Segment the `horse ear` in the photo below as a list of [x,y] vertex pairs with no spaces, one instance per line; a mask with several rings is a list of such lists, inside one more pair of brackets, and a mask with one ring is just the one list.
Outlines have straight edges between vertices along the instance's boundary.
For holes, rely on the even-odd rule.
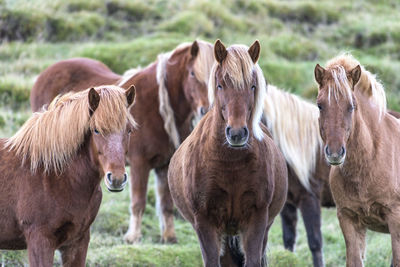
[[215,59],[216,59],[218,63],[222,64],[223,60],[225,59],[227,55],[227,51],[226,48],[222,42],[218,39],[214,45],[214,53]]
[[314,71],[315,79],[320,86],[322,85],[322,83],[323,77],[325,73],[325,69],[318,64],[315,67]]
[[358,82],[360,78],[361,74],[361,69],[360,65],[357,65],[354,69],[350,71],[351,77],[353,81],[353,86],[355,86]]
[[261,49],[260,44],[258,40],[256,40],[251,46],[248,50],[248,52],[250,56],[251,57],[254,64],[258,61],[260,55],[260,51]]
[[89,91],[88,95],[89,107],[89,111],[90,117],[98,107],[100,100],[100,96],[97,91],[93,88],[92,87]]
[[192,43],[191,48],[191,52],[190,50],[192,57],[196,57],[199,51],[199,46],[197,41],[196,40]]
[[133,104],[135,99],[136,89],[134,85],[131,85],[125,92],[127,99],[128,107]]

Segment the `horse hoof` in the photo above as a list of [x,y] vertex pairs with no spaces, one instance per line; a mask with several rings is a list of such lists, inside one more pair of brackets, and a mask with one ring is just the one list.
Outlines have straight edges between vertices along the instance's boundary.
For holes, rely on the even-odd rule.
[[141,239],[141,235],[136,235],[132,233],[130,233],[129,232],[125,234],[123,239],[124,239],[125,242],[132,244],[136,244],[140,243]]
[[178,243],[177,238],[175,237],[162,237],[161,239],[161,243],[164,244],[174,244]]

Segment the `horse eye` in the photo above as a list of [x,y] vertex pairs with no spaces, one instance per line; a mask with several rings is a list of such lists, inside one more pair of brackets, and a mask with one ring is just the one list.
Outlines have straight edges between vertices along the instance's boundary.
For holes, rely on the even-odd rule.
[[128,129],[127,133],[128,131],[128,134],[131,134],[132,130],[133,129]]
[[251,88],[252,91],[255,91],[256,87],[254,84]]
[[192,70],[190,73],[191,76],[194,76],[194,72]]
[[99,134],[99,131],[96,129],[94,129],[94,133],[97,134]]
[[355,109],[355,107],[352,103],[348,108],[348,111],[351,112]]
[[320,111],[322,110],[322,105],[318,103],[317,105]]
[[217,88],[218,90],[222,90],[222,86],[220,85],[218,85]]

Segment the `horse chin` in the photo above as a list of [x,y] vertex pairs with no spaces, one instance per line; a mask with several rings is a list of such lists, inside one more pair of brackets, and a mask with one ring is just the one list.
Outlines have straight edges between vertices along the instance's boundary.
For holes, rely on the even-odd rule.
[[232,141],[228,138],[227,137],[227,141],[230,148],[237,149],[242,149],[247,148],[247,143],[248,139],[247,139],[242,142],[240,142],[236,143]]
[[122,183],[122,184],[117,187],[109,184],[107,180],[108,179],[105,179],[105,183],[106,187],[109,192],[119,192],[123,191],[127,183],[127,182]]
[[325,156],[327,161],[330,165],[337,166],[343,164],[343,163],[345,159],[345,155],[342,157],[338,158],[334,158],[326,156]]

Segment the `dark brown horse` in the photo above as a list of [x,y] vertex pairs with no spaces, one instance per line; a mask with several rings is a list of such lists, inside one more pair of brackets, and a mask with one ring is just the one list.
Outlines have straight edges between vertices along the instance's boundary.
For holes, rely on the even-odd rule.
[[[171,160],[168,180],[174,201],[180,212],[192,225],[198,236],[205,266],[218,266],[222,263],[230,266],[235,264],[249,266],[261,266],[265,253],[269,228],[285,202],[287,190],[287,170],[285,161],[281,153],[260,122],[262,114],[262,109],[266,88],[265,81],[260,68],[256,63],[259,57],[260,47],[258,40],[249,48],[242,45],[235,45],[227,48],[218,40],[214,47],[216,61],[211,72],[209,90],[209,100],[214,105],[190,135],[178,149]],[[220,241],[226,236],[225,250]],[[243,244],[243,255],[240,248]],[[220,254],[224,255],[220,261]]]
[[138,242],[141,237],[141,220],[145,208],[148,179],[150,170],[154,169],[157,176],[157,191],[161,228],[161,240],[165,242],[176,242],[173,220],[173,205],[167,182],[167,173],[169,161],[175,150],[191,131],[191,120],[194,114],[203,115],[208,108],[207,87],[210,69],[214,61],[211,44],[197,40],[191,44],[182,44],[173,51],[169,53],[159,55],[157,61],[138,71],[132,76],[122,77],[114,73],[100,62],[89,59],[73,59],[59,62],[51,66],[40,75],[32,90],[31,97],[31,103],[33,110],[39,110],[41,106],[50,102],[55,95],[72,90],[81,90],[93,85],[115,83],[126,89],[133,84],[137,87],[136,103],[131,110],[139,126],[140,130],[133,133],[130,140],[128,159],[131,169],[131,216],[129,229],[124,239],[129,242]]
[[52,266],[55,249],[61,250],[63,266],[84,266],[90,237],[90,227],[98,212],[102,197],[100,183],[103,176],[107,187],[110,191],[122,191],[126,183],[125,164],[126,145],[129,141],[129,132],[135,124],[127,108],[134,101],[134,87],[126,91],[116,86],[103,86],[78,93],[65,95],[53,101],[46,111],[34,114],[12,138],[0,140],[0,218],[0,249],[28,249],[30,266]]
[[359,62],[349,55],[343,55],[328,61],[326,70],[317,64],[315,71],[315,78],[319,85],[319,90],[317,101],[320,112],[319,122],[321,135],[325,145],[324,150],[326,159],[332,166],[330,173],[330,183],[333,196],[337,206],[337,214],[346,245],[346,260],[347,266],[363,266],[363,260],[365,252],[365,238],[367,229],[391,234],[393,258],[393,266],[400,266],[400,201],[399,197],[400,183],[400,121],[386,112],[386,97],[383,87],[370,72],[361,67]]

